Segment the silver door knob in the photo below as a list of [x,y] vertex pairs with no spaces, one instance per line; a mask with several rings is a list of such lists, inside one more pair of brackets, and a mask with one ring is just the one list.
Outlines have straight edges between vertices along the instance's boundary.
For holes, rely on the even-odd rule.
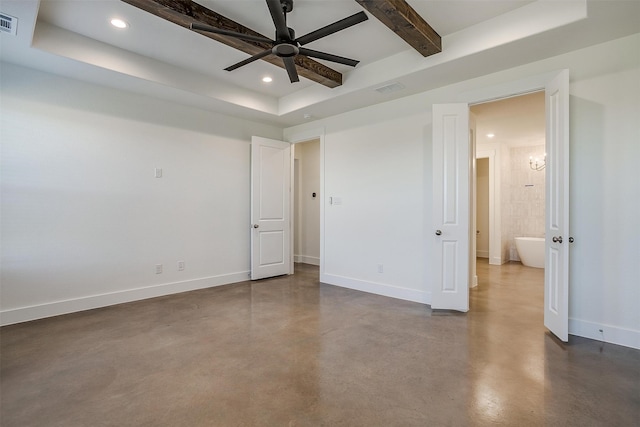
[[563,236],[557,236],[559,237],[553,236],[552,241],[555,243],[559,243],[561,244],[563,240],[562,237]]
[[442,234],[441,230],[436,230],[435,234],[438,236],[440,236]]
[[256,229],[259,228],[259,224],[254,224],[253,227],[254,228]]

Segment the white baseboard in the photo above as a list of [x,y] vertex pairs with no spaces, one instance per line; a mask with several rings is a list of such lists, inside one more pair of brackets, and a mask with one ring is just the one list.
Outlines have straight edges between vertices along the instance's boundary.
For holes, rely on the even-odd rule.
[[[49,317],[108,306],[194,290],[224,285],[248,280],[248,271],[230,274],[151,286],[92,296],[0,311],[0,326],[9,325]],[[326,273],[321,275],[320,282],[384,296],[431,305],[431,292],[421,291],[361,280]],[[636,349],[640,349],[640,331],[571,318],[569,322],[569,334]]]
[[619,345],[636,349],[640,349],[640,331],[602,324],[577,319],[569,318],[569,334],[582,337]]
[[0,311],[0,325],[7,325],[97,308],[172,294],[240,282],[248,280],[248,271],[184,281],[150,286],[97,295],[18,308]]
[[481,250],[477,250],[476,253],[476,257],[483,258],[489,258],[489,251]]
[[318,266],[320,265],[320,258],[318,257],[313,257],[302,255],[294,255],[294,262],[308,264]]
[[390,285],[360,280],[331,274],[321,273],[320,281],[324,283],[370,293],[383,296],[421,303],[431,305],[431,292],[422,291],[398,287]]

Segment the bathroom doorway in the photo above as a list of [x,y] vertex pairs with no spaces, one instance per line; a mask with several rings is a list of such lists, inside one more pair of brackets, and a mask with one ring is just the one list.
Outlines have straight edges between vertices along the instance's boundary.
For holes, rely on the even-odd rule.
[[[470,109],[475,116],[476,124],[476,254],[478,262],[498,266],[522,261],[515,244],[515,237],[544,238],[545,232],[545,98],[544,91],[474,105]],[[487,269],[478,269],[479,286],[488,279],[481,274]],[[544,267],[544,244],[542,244],[541,260]]]
[[311,140],[294,144],[294,227],[293,231],[294,239],[293,245],[294,251],[294,262],[319,266],[320,262],[320,202],[322,198],[320,192],[320,139]]

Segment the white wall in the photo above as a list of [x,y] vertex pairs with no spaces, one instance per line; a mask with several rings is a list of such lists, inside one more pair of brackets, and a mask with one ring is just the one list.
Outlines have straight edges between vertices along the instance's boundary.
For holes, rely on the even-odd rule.
[[[252,134],[281,139],[281,129],[184,107],[155,99],[121,92],[2,63],[2,183],[2,299],[0,307],[4,324],[191,289],[245,280],[249,269],[249,142]],[[177,260],[186,261],[185,271],[177,271]],[[155,264],[163,264],[164,273],[155,275]],[[162,168],[162,178],[154,178],[154,168]]]
[[[329,283],[417,301],[430,302],[431,196],[431,104],[475,100],[484,93],[496,93],[495,88],[516,87],[509,82],[536,80],[535,76],[566,68],[571,71],[571,233],[577,239],[571,251],[570,298],[570,333],[599,339],[598,329],[604,329],[606,341],[640,348],[640,288],[636,285],[640,272],[639,254],[640,242],[640,177],[636,163],[640,155],[639,133],[640,101],[640,34],[424,93],[377,105],[285,130],[285,137],[292,139],[315,128],[324,128],[325,156],[324,160],[325,208],[324,238],[326,257],[321,279]],[[342,196],[342,206],[328,205],[329,196]],[[376,264],[384,264],[384,273],[377,273]]]
[[362,110],[328,121],[325,137],[325,202],[331,197],[341,199],[341,204],[325,205],[325,267],[323,279],[331,283],[347,284],[357,289],[371,290],[384,295],[401,295],[409,299],[426,302],[427,298],[424,282],[424,218],[421,214],[425,211],[424,170],[430,151],[425,148],[424,139],[426,131],[423,127],[429,120],[424,111],[404,110],[402,115],[383,117],[387,106],[379,106],[367,111]]
[[[298,180],[296,184],[296,226],[294,242],[295,252],[295,261],[320,266],[320,140],[315,140],[308,142],[295,144],[295,157],[299,170],[297,174]],[[314,192],[316,196],[312,197]]]
[[[571,233],[575,238],[570,269],[571,283],[571,295],[570,306],[573,328],[588,337],[610,341],[622,335],[640,349],[640,254],[640,172],[638,165],[640,156],[640,72],[637,66],[609,74],[595,76],[573,83],[571,102],[572,140],[571,153]],[[640,48],[628,51],[618,51],[640,62]]]

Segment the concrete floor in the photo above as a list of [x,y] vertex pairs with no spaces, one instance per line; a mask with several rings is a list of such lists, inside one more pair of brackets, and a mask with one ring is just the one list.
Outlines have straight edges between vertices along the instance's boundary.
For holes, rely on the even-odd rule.
[[21,324],[1,328],[0,425],[7,426],[483,426],[640,426],[640,351],[575,337],[565,346],[549,335],[542,326],[543,271],[513,263],[498,267],[479,262],[480,286],[471,291],[471,310],[467,315],[435,314],[426,306],[318,283],[318,268],[300,265],[293,276],[213,288]]

